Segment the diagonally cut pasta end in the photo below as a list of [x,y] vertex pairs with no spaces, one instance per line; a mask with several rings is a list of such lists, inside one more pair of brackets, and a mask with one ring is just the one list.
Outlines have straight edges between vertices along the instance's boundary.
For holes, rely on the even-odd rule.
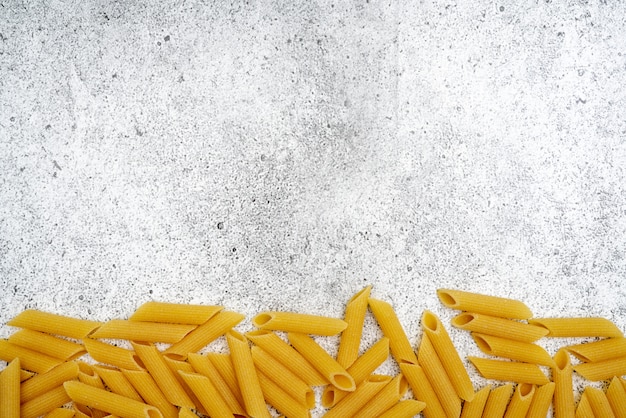
[[339,373],[335,373],[330,375],[330,381],[332,385],[344,391],[351,392],[355,390],[356,386],[354,379],[348,374]]
[[456,327],[458,328],[462,328],[466,326],[472,322],[475,318],[474,314],[470,313],[463,313],[451,319],[451,324]]
[[452,293],[453,292],[448,289],[438,289],[437,291],[437,295],[438,295],[441,302],[446,306],[453,309],[458,307],[458,303],[456,299],[454,297]]
[[274,317],[271,312],[262,312],[254,317],[252,320],[253,325],[257,327],[261,327],[271,321]]
[[439,319],[431,312],[427,310],[423,312],[422,321],[422,326],[426,329],[430,330],[434,332],[438,332],[439,330]]
[[570,358],[566,349],[559,349],[555,355],[554,358],[555,365],[557,369],[562,371],[571,365]]

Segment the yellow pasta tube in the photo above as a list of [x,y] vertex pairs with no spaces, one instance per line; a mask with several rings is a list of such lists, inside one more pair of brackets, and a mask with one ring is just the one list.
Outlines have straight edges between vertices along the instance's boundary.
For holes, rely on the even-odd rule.
[[87,351],[92,358],[98,362],[115,366],[121,369],[131,370],[135,370],[139,371],[143,369],[133,351],[131,351],[95,340],[91,339],[85,339],[83,342]]
[[[241,415],[245,415],[245,411],[238,398],[232,391],[225,379],[221,375],[215,366],[206,355],[202,355],[197,353],[189,353],[188,361],[196,372],[207,376],[215,387],[217,391],[222,397],[233,414]],[[236,377],[233,370],[233,376],[236,386]]]
[[407,399],[400,402],[382,414],[377,417],[380,418],[411,418],[421,412],[426,408],[426,404],[423,402],[411,399]]
[[424,334],[418,350],[418,362],[436,393],[442,407],[448,416],[458,417],[461,412],[461,400],[457,394],[454,387],[443,366],[427,334]]
[[158,408],[165,418],[176,418],[178,414],[177,408],[169,402],[155,381],[146,370],[138,371],[122,370],[122,373],[133,386],[145,402]]
[[22,368],[37,373],[44,373],[48,371],[62,363],[62,360],[51,357],[33,350],[12,344],[5,340],[0,340],[0,359],[9,362],[16,358],[20,357],[20,363]]
[[296,418],[306,418],[310,417],[308,407],[292,398],[279,386],[261,372],[258,373],[259,382],[264,396],[270,404],[274,406],[278,411],[284,413],[286,416]]
[[157,384],[167,399],[173,404],[177,406],[194,408],[194,404],[172,371],[167,365],[156,347],[152,343],[132,342],[131,343],[137,355],[145,366],[148,371],[154,378]]
[[587,386],[584,392],[587,393],[587,397],[593,413],[596,417],[609,418],[613,418],[616,416],[613,412],[610,404],[605,393],[601,390],[595,387]]
[[217,390],[209,378],[203,375],[196,373],[190,373],[179,371],[180,375],[196,396],[211,418],[234,418],[230,408],[221,395]]
[[354,391],[356,387],[353,377],[334,359],[312,339],[305,335],[297,333],[288,333],[288,339],[297,351],[326,378],[333,385],[339,389],[350,392]]
[[20,361],[18,357],[10,362],[4,370],[0,374],[0,417],[7,418],[20,418]]
[[95,365],[94,368],[102,380],[111,391],[118,394],[141,402],[143,400],[136,390],[120,370],[115,369],[108,366],[100,365]]
[[359,410],[379,392],[391,381],[391,377],[387,376],[373,375],[359,384],[353,392],[349,394],[326,413],[324,418],[336,418],[351,417],[356,414]]
[[626,390],[621,383],[618,377],[613,377],[613,378],[606,392],[606,396],[608,400],[612,410],[614,414],[617,418],[626,418]]
[[575,366],[573,370],[585,378],[592,381],[597,381],[610,379],[614,376],[621,376],[626,374],[626,357],[619,357],[598,362],[586,363],[582,363]]
[[95,339],[119,339],[149,342],[176,343],[196,328],[194,325],[176,324],[170,324],[133,321],[114,319],[104,324],[90,336]]
[[368,300],[371,290],[371,286],[367,286],[352,297],[347,303],[345,313],[344,320],[348,325],[341,335],[337,356],[337,362],[343,367],[347,369],[358,357],[364,322],[368,305]]
[[461,418],[481,418],[488,398],[491,390],[491,385],[489,385],[476,392],[472,401],[466,402],[463,405],[461,416]]
[[626,357],[626,338],[621,338],[612,338],[581,344],[568,346],[564,348],[568,350],[568,351],[583,362],[598,362],[620,357]]
[[549,332],[547,337],[623,337],[623,333],[617,327],[614,323],[605,318],[593,317],[585,318],[534,318],[528,320],[528,323],[546,328]]
[[227,311],[221,311],[206,322],[195,329],[179,342],[174,344],[164,351],[165,355],[178,360],[185,360],[189,353],[198,351],[208,344],[224,334],[244,319],[244,315],[235,312]]
[[572,377],[572,367],[569,356],[566,350],[560,348],[554,356],[555,366],[552,370],[552,378],[555,384],[554,403],[554,412],[555,418],[568,418],[574,415],[575,411],[574,404],[573,386]]
[[33,350],[52,357],[67,361],[77,358],[85,353],[85,349],[82,345],[44,333],[27,329],[22,329],[11,335],[7,340],[11,343],[19,346],[33,349]]
[[75,416],[75,412],[73,410],[61,408],[55,408],[44,416],[44,418],[72,418]]
[[408,383],[402,374],[398,374],[377,393],[373,396],[369,402],[360,409],[354,416],[356,418],[362,418],[377,417],[387,411],[399,402],[400,398],[405,394],[408,388]]
[[239,333],[234,331],[231,331],[226,334],[227,341],[231,354],[237,380],[241,388],[245,408],[248,414],[256,418],[266,417],[271,418],[264,400],[258,377],[256,372],[247,339]]
[[178,418],[198,418],[198,416],[188,408],[181,408],[179,411]]
[[553,360],[545,349],[535,344],[505,339],[498,337],[489,335],[473,333],[472,335],[474,339],[481,351],[489,355],[507,358],[522,362],[550,366],[555,365]]
[[181,304],[150,301],[143,304],[133,313],[129,319],[131,321],[182,324],[200,325],[207,321],[224,308],[220,306]]
[[588,399],[586,390],[582,395],[578,404],[576,408],[575,415],[576,418],[595,418],[591,405]]
[[252,320],[253,325],[260,329],[290,332],[295,332],[307,334],[312,334],[328,336],[337,334],[342,331],[347,327],[347,323],[341,319],[328,317],[288,312],[262,312],[254,317]]
[[315,405],[315,397],[312,388],[285,366],[270,355],[257,346],[253,346],[251,350],[252,357],[257,370],[261,372],[275,383],[291,397],[308,408],[313,408]]
[[546,328],[503,318],[474,313],[465,312],[451,319],[451,324],[456,327],[462,329],[483,334],[497,336],[503,338],[530,343],[535,341],[547,335],[549,331]]
[[35,373],[22,369],[20,371],[20,381],[23,382],[31,378],[35,375]]
[[56,408],[60,407],[71,400],[63,386],[58,386],[39,396],[21,404],[20,411],[20,418],[36,418]]
[[75,402],[95,407],[98,409],[106,411],[124,418],[162,418],[163,416],[156,407],[127,398],[117,394],[100,389],[75,381],[68,381],[63,386],[69,397]]
[[513,385],[509,383],[491,390],[486,403],[483,413],[483,418],[499,418],[503,417],[512,394],[513,390]]
[[273,332],[260,330],[246,333],[246,337],[269,354],[281,362],[310,386],[314,386],[328,384],[328,380],[317,371],[304,357],[275,334]]
[[[359,384],[373,373],[389,356],[389,338],[383,337],[372,346],[349,367],[346,371],[353,377],[355,384]],[[324,389],[321,400],[322,406],[327,408],[331,407],[349,393],[341,390],[332,385],[328,385]]]
[[407,363],[400,363],[400,369],[407,380],[416,398],[426,403],[426,407],[422,412],[425,418],[445,418],[446,415],[438,399],[436,394],[422,369],[419,365]]
[[453,344],[447,332],[438,317],[429,311],[425,311],[422,317],[421,325],[434,348],[436,353],[453,385],[458,396],[462,399],[469,401],[473,398],[474,394],[473,385],[456,349]]
[[504,418],[525,418],[526,416],[536,389],[534,384],[521,383],[517,385],[506,411]]
[[77,362],[79,369],[78,376],[78,380],[82,383],[87,384],[91,386],[100,388],[104,390],[104,384],[96,372],[91,365],[82,361]]
[[64,362],[46,373],[39,374],[26,381],[21,384],[20,396],[21,398],[20,402],[23,403],[27,402],[55,388],[60,386],[66,381],[77,378],[79,369],[77,363],[73,362]]
[[438,289],[437,293],[442,303],[449,308],[497,317],[516,319],[527,319],[532,317],[532,313],[528,307],[520,301],[506,298],[492,296],[458,290],[446,289]]
[[[235,397],[239,405],[244,412],[242,415],[245,415],[245,409],[243,408],[244,402],[240,389],[232,362],[230,354],[208,353],[205,356],[215,368],[228,386]],[[215,385],[218,380],[214,380]],[[228,399],[225,395],[225,398],[228,402]]]
[[407,362],[405,363],[417,364],[417,358],[405,332],[395,312],[390,304],[380,300],[369,298],[368,303],[373,314],[384,335],[389,339],[391,352],[398,363]]
[[102,325],[100,322],[79,319],[41,311],[30,309],[24,311],[7,323],[7,325],[23,328],[46,333],[59,335],[77,339],[83,339],[89,335]]
[[538,385],[547,384],[549,381],[538,366],[534,364],[517,362],[493,360],[470,356],[467,357],[474,365],[481,375],[486,378],[491,379],[505,381],[510,381],[518,383],[530,383]]
[[555,382],[551,382],[545,385],[539,386],[536,389],[529,408],[527,414],[529,418],[539,417],[543,417],[547,416],[549,408],[552,403],[554,393],[555,389]]
[[201,405],[202,404],[195,394],[193,390],[189,387],[187,383],[182,377],[179,372],[195,373],[195,371],[191,364],[186,361],[182,361],[173,359],[162,355],[162,358],[170,370],[172,371],[184,390],[191,400],[194,405],[196,405],[196,409],[201,413],[206,414],[206,412]]

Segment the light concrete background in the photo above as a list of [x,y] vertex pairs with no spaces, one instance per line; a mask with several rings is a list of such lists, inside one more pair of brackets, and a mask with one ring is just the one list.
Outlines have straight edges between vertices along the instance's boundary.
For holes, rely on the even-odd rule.
[[[127,317],[142,301],[153,300],[224,305],[250,317],[262,310],[288,310],[341,317],[347,299],[367,284],[373,285],[372,296],[392,302],[413,344],[420,340],[419,320],[424,308],[439,314],[446,324],[455,313],[440,306],[434,290],[447,286],[525,300],[537,316],[604,316],[626,330],[626,9],[623,1],[451,2],[409,1],[276,1],[214,2],[192,1],[126,2],[57,0],[41,1],[0,0],[0,321],[4,323],[27,307],[100,320]],[[466,334],[449,330],[463,355],[479,353]],[[14,330],[1,325],[2,338]]]

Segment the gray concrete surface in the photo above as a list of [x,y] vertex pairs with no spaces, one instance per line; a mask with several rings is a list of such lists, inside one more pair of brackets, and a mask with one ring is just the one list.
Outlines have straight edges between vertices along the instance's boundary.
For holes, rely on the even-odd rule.
[[[221,304],[250,316],[264,309],[280,309],[339,316],[351,294],[372,283],[374,296],[393,303],[413,343],[420,340],[419,317],[428,308],[448,321],[454,313],[443,308],[434,295],[438,287],[454,287],[525,300],[537,315],[605,316],[626,330],[626,9],[623,1],[492,2],[364,1],[128,2],[56,0],[44,1],[0,0],[0,264],[0,322],[30,307],[101,320],[126,317],[141,303],[151,299],[192,303]],[[464,355],[479,352],[466,334],[450,331]],[[0,337],[13,331],[2,324]]]

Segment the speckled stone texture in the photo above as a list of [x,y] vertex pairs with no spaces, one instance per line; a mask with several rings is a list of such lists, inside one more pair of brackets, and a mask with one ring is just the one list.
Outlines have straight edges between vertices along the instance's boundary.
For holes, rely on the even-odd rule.
[[[413,344],[420,340],[419,321],[424,308],[434,311],[447,323],[455,313],[444,308],[435,297],[437,287],[454,287],[525,300],[537,315],[607,316],[626,331],[626,9],[621,1],[488,2],[375,1],[126,2],[61,0],[37,1],[0,0],[0,319],[2,323],[29,307],[100,320],[125,317],[146,300],[220,304],[251,317],[260,310],[290,310],[341,317],[347,299],[367,284],[373,284],[372,296],[392,302]],[[479,353],[467,334],[449,330],[463,355]],[[13,331],[2,324],[0,338]]]

